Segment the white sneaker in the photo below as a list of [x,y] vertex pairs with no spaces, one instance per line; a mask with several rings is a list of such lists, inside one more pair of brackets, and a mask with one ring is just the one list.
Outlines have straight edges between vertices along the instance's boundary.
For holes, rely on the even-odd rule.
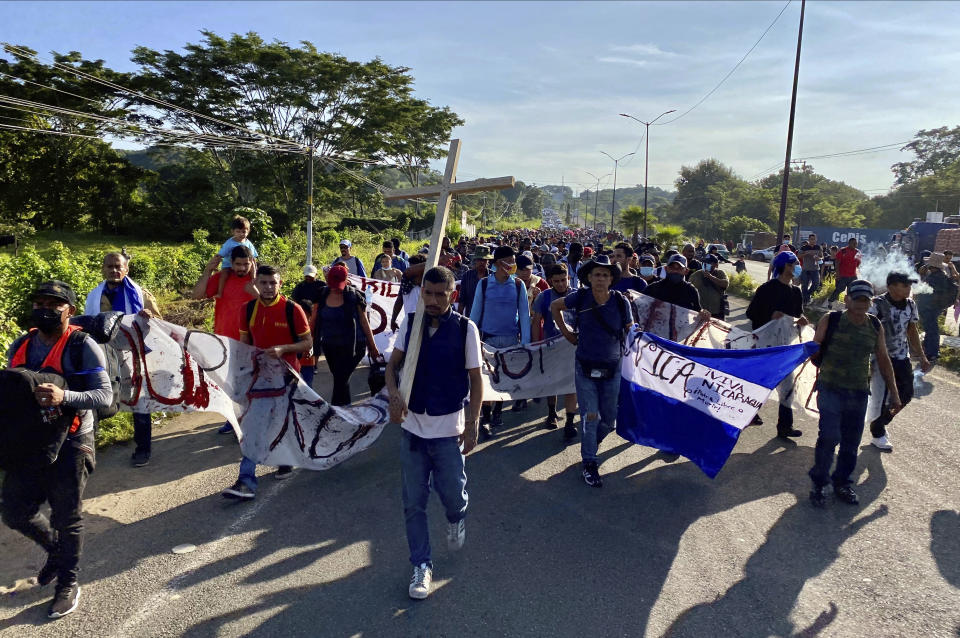
[[874,437],[871,442],[872,445],[880,449],[880,450],[891,451],[894,449],[892,444],[886,435],[880,437]]
[[432,570],[425,562],[416,567],[415,565],[408,591],[410,598],[421,600],[427,598],[432,580]]
[[465,520],[463,519],[455,523],[448,523],[447,530],[447,540],[448,550],[453,551],[457,551],[463,547],[465,539]]

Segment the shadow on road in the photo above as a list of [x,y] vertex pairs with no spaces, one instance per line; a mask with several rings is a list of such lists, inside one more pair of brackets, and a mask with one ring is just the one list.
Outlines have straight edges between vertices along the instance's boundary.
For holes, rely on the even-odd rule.
[[941,510],[934,513],[930,521],[931,539],[931,553],[943,578],[954,587],[960,588],[960,512],[949,510]]

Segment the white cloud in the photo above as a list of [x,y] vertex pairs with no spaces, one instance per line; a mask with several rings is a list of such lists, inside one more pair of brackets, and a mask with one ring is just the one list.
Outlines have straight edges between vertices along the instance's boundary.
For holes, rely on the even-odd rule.
[[647,66],[647,61],[615,56],[605,56],[603,57],[598,57],[597,62],[616,64],[626,64],[638,66]]
[[612,45],[609,50],[616,52],[661,57],[678,57],[677,53],[661,49],[658,45],[649,43],[638,43],[629,45]]

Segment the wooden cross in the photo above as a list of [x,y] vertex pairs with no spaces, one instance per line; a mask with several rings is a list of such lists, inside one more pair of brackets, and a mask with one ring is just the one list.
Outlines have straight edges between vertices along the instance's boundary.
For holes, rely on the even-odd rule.
[[[456,174],[460,152],[460,140],[454,139],[450,144],[443,180],[440,184],[383,192],[383,200],[394,200],[438,196],[436,214],[424,272],[438,265],[440,247],[448,219],[451,195],[508,189],[515,186],[515,178],[511,176],[487,179],[479,179],[467,182],[456,183]],[[424,318],[424,303],[422,295],[418,301],[406,354],[400,391],[405,403],[409,404],[422,338],[422,330]]]

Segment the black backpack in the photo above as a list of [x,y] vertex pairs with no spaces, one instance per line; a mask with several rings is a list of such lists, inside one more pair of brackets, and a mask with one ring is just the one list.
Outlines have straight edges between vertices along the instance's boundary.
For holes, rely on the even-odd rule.
[[123,313],[114,311],[92,315],[84,315],[71,317],[70,321],[71,325],[79,325],[82,330],[73,332],[67,345],[67,349],[73,369],[79,371],[83,371],[83,345],[86,335],[90,336],[100,347],[104,355],[106,366],[105,370],[110,380],[113,393],[111,403],[107,406],[96,410],[99,419],[106,419],[116,415],[119,410],[120,398],[120,354],[116,349],[104,346],[110,342],[119,330]]
[[4,407],[0,421],[0,469],[9,470],[27,467],[45,467],[56,461],[61,447],[66,438],[77,412],[74,408],[61,405],[55,418],[50,418],[36,401],[33,390],[42,383],[51,383],[62,389],[67,389],[66,380],[60,374],[35,372],[21,367],[0,370],[0,402]]
[[[823,358],[827,351],[829,345],[839,325],[839,323],[844,311],[831,311],[828,316],[828,322],[826,332],[818,350],[810,357],[810,361],[814,366],[819,368],[822,364]],[[881,321],[875,315],[869,314],[868,315],[875,329],[879,332],[881,328]]]
[[938,310],[942,310],[951,306],[956,302],[960,287],[939,268],[931,268],[925,280],[932,288],[931,299],[934,308]]

